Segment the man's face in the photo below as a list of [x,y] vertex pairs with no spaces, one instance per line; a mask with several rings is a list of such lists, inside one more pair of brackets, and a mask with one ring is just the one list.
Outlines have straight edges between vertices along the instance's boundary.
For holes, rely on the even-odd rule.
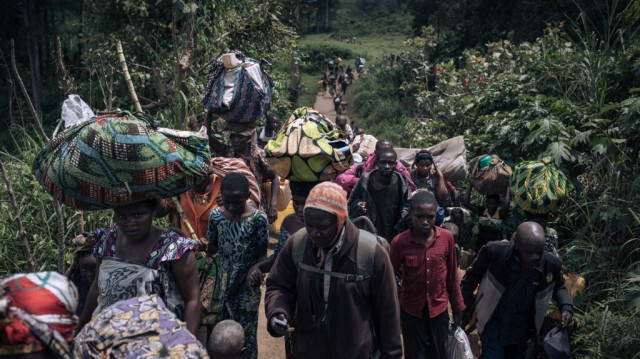
[[271,116],[270,116],[268,120],[269,124],[272,129],[277,130],[280,128],[280,118],[277,116],[273,115]]
[[414,207],[410,211],[410,216],[413,224],[414,232],[418,232],[418,234],[425,235],[429,234],[432,229],[435,225],[436,213],[437,209],[435,205],[423,203]]
[[543,256],[545,248],[545,241],[539,241],[531,240],[527,238],[516,238],[516,252],[521,264],[525,268],[536,265],[540,260]]
[[379,170],[380,174],[386,177],[392,175],[396,164],[396,160],[397,156],[390,152],[383,152],[377,159],[376,164]]
[[331,246],[336,238],[337,234],[337,218],[334,214],[314,208],[309,208],[304,211],[304,223],[310,238],[318,248],[327,248]]
[[487,209],[489,213],[489,214],[493,215],[495,213],[499,206],[499,201],[496,199],[492,197],[493,198],[488,198],[486,202]]

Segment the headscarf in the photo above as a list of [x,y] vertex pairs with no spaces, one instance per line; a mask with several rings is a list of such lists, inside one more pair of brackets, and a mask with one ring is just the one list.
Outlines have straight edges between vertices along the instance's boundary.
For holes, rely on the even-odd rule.
[[78,302],[78,293],[73,283],[67,277],[55,272],[37,272],[39,273],[16,274],[1,281],[2,289],[0,296],[0,355],[10,355],[34,353],[47,350],[56,358],[72,358],[69,343],[73,341],[73,335],[78,320],[74,315]]
[[305,203],[304,212],[309,208],[313,208],[325,211],[337,216],[337,227],[336,236],[338,236],[345,224],[348,217],[348,213],[346,193],[338,184],[331,182],[321,182],[312,189]]
[[132,298],[118,302],[104,309],[85,326],[75,339],[74,350],[75,357],[96,359],[101,358],[114,358],[133,359],[143,357],[199,358],[206,357],[206,350],[202,345],[187,329],[184,323],[176,318],[175,314],[167,308],[161,298],[155,295]]

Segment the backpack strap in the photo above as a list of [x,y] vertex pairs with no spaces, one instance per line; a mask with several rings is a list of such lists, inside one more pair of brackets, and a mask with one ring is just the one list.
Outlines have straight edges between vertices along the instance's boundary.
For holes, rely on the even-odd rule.
[[308,235],[304,228],[295,233],[290,239],[292,242],[292,255],[293,261],[298,269],[342,279],[346,281],[362,283],[361,288],[366,295],[370,294],[370,280],[373,270],[376,245],[378,245],[378,240],[376,236],[364,230],[360,230],[356,252],[356,260],[357,274],[348,274],[326,270],[310,265],[303,263],[304,252],[306,248]]
[[292,235],[289,240],[293,241],[292,242],[292,256],[294,264],[299,267],[303,260],[304,254],[306,247],[308,234],[307,233],[306,228],[302,228]]
[[373,234],[364,230],[359,230],[358,246],[356,252],[356,259],[357,273],[367,279],[367,283],[361,286],[366,296],[371,294],[370,286],[371,288],[370,280],[373,270],[376,246],[378,245],[378,238]]

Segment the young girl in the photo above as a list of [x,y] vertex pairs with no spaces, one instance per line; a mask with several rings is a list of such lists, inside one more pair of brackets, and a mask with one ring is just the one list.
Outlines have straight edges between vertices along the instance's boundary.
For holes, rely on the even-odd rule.
[[[243,175],[235,172],[229,174],[222,180],[221,191],[223,206],[212,211],[210,215],[207,236],[209,246],[208,250],[211,254],[218,253],[220,257],[219,279],[223,296],[223,310],[220,320],[232,319],[238,322],[243,326],[245,334],[245,349],[241,358],[248,359],[256,359],[258,350],[257,339],[258,311],[261,294],[258,281],[256,286],[251,286],[247,280],[250,268],[255,264],[266,259],[267,246],[269,240],[268,219],[265,213],[258,210],[247,204],[249,197],[249,184],[247,178]],[[254,273],[261,277],[262,273]]]
[[105,229],[99,229],[94,233],[93,254],[98,260],[95,278],[89,292],[85,308],[79,321],[77,332],[103,309],[119,301],[134,297],[155,294],[161,297],[169,309],[180,319],[185,321],[189,330],[195,334],[199,324],[199,292],[197,263],[193,250],[196,242],[172,230],[155,226],[151,224],[160,201],[148,200],[113,209],[115,226]]

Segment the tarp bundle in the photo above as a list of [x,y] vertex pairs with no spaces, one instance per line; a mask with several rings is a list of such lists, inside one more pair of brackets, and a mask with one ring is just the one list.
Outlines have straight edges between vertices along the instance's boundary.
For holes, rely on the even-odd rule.
[[291,181],[304,182],[314,182],[330,180],[345,171],[353,165],[353,156],[351,152],[351,148],[347,142],[339,139],[339,133],[334,129],[334,125],[324,116],[310,108],[303,107],[296,110],[282,128],[275,139],[268,142],[265,148],[269,164],[278,175]]
[[470,162],[471,172],[471,177],[470,181],[472,186],[482,195],[501,195],[505,193],[510,184],[510,177],[513,171],[510,166],[505,163],[496,155],[490,156],[490,162],[486,166],[482,166],[480,159],[489,158],[488,154],[476,157]]
[[55,198],[78,209],[93,210],[112,208],[148,199],[170,197],[187,191],[209,173],[209,153],[208,138],[204,128],[199,132],[178,131],[155,127],[152,119],[134,116],[125,111],[106,113],[69,128],[52,140],[37,157],[33,165],[35,174],[42,186]]
[[270,103],[271,90],[274,85],[272,79],[262,68],[259,62],[245,56],[241,52],[235,51],[234,53],[240,64],[233,68],[225,68],[222,59],[223,54],[213,62],[207,81],[203,96],[202,103],[210,112],[222,118],[229,123],[254,123],[262,118]]
[[561,202],[569,197],[574,187],[564,174],[553,166],[550,158],[546,158],[539,161],[529,161],[521,163],[515,166],[514,172],[511,176],[511,197],[513,202],[522,209],[529,212],[540,214],[546,214],[551,212],[557,210]]
[[[463,136],[456,136],[428,148],[427,149],[432,155],[435,163],[442,171],[446,181],[454,182],[466,178],[468,170],[466,159],[466,150]],[[398,156],[398,160],[403,160],[412,165],[415,158],[415,154],[419,151],[418,149],[394,148]]]

